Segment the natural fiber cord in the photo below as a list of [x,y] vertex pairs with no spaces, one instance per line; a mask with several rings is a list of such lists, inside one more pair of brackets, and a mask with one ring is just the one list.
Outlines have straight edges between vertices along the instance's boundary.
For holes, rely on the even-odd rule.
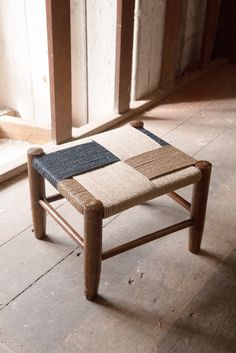
[[149,137],[155,141],[160,145],[164,147],[164,146],[168,146],[170,144],[168,143],[156,135],[149,131],[144,128],[138,128],[138,130],[145,134]]
[[151,199],[197,182],[201,179],[201,172],[194,165],[196,160],[180,151],[144,128],[136,128],[125,126],[93,136],[89,139],[82,139],[77,142],[73,142],[63,148],[60,145],[58,151],[40,156],[33,159],[33,167],[55,187],[79,212],[84,213],[84,207],[89,203],[99,200],[103,203],[103,218],[108,217]]
[[142,153],[150,151],[162,146],[159,145],[153,140],[138,130],[132,127],[128,126],[123,127],[119,128],[96,135],[91,137],[92,139],[106,148],[122,160],[130,158]]
[[47,154],[33,159],[33,167],[42,175],[54,186],[56,187],[58,181],[86,172],[119,161],[119,158],[106,149],[102,146],[95,142],[87,143],[75,146],[62,150]]
[[136,204],[141,202],[145,199],[152,198],[155,193],[155,186],[144,176],[140,173],[136,171],[131,167],[122,162],[118,162],[109,166],[95,170],[94,171],[76,176],[74,178],[97,199],[98,199],[104,204],[104,216],[107,217],[113,214],[115,214]]
[[72,178],[70,179],[66,179],[58,182],[57,187],[58,191],[76,208],[79,212],[83,214],[85,205],[96,200],[93,195],[74,179]]
[[131,167],[122,162],[120,162],[98,169],[94,171],[76,176],[73,178],[91,194],[102,202],[104,207],[104,218],[108,217],[141,203],[156,197],[196,182],[201,179],[201,173],[197,168],[193,167],[186,168],[180,171],[161,177],[159,177],[151,181],[146,177]]
[[195,164],[196,160],[179,150],[174,147],[169,145],[165,147],[153,150],[154,151],[147,152],[129,159],[125,161],[125,162],[150,179],[153,179],[163,175],[168,174]]

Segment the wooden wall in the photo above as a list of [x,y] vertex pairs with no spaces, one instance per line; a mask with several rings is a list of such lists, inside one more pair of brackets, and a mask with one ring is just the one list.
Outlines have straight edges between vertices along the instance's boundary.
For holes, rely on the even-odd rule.
[[136,1],[134,26],[135,30],[134,50],[133,57],[132,89],[132,100],[138,99],[144,96],[158,88],[160,78],[162,55],[164,28],[164,24],[166,5],[166,1],[160,0],[151,0],[147,1],[143,0]]
[[42,123],[50,123],[49,73],[48,64],[47,34],[45,4],[44,0],[30,1],[32,0],[0,0],[0,71],[0,106],[8,106],[15,110],[18,115],[27,120],[35,120]]
[[[139,100],[158,89],[167,92],[175,87],[177,77],[182,75],[200,61],[200,68],[206,68],[210,62],[217,24],[220,0],[132,0],[128,2],[124,0],[45,0],[47,5],[49,62],[51,83],[49,95],[48,68],[45,59],[47,55],[47,41],[45,37],[45,15],[46,11],[44,0],[37,0],[38,11],[29,0],[17,0],[18,11],[13,11],[15,0],[0,1],[0,9],[5,11],[4,21],[0,21],[0,36],[8,36],[4,48],[8,61],[1,57],[3,75],[0,79],[0,105],[8,105],[17,110],[22,117],[50,123],[49,97],[51,97],[51,109],[53,136],[58,143],[71,136],[71,120],[74,126],[80,126],[88,122],[98,122],[108,116],[129,111],[131,101]],[[25,27],[24,42],[21,37],[14,48],[15,39],[10,27],[16,20],[15,14],[22,17]],[[64,6],[70,18],[65,18],[62,10]],[[16,22],[15,27],[17,36],[21,25]],[[71,42],[71,54],[67,43]],[[58,10],[57,2],[62,3]],[[37,42],[34,35],[36,28]],[[7,77],[6,72],[12,72]],[[38,29],[43,28],[42,33]]]

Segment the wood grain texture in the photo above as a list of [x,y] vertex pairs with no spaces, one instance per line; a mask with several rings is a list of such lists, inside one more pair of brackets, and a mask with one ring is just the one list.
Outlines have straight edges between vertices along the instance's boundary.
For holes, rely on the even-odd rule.
[[46,213],[42,207],[40,206],[39,201],[45,198],[45,184],[44,179],[32,166],[32,162],[34,158],[44,154],[44,151],[40,148],[31,148],[27,151],[28,161],[28,167],[29,185],[30,191],[31,207],[33,223],[33,227],[34,233],[36,238],[41,239],[45,238],[46,226]]
[[57,143],[62,143],[69,139],[72,135],[72,115],[71,70],[71,47],[70,24],[70,1],[66,0],[46,0],[47,26],[48,40],[49,62],[50,89],[51,103],[52,136],[52,138]]
[[85,207],[84,216],[84,232],[85,236],[84,243],[84,264],[85,286],[85,295],[87,299],[92,301],[96,298],[98,290],[100,278],[101,271],[102,253],[102,224],[103,206],[100,201],[96,200],[96,201],[88,203]]
[[48,214],[54,219],[69,236],[70,236],[82,249],[84,245],[84,241],[83,238],[63,217],[59,214],[55,208],[53,208],[45,199],[43,200],[39,200],[39,203]]
[[124,1],[126,0],[117,0],[117,21],[116,44],[116,56],[115,79],[115,108],[116,112],[121,113],[126,112],[129,108],[130,103],[131,83],[132,61],[133,36],[134,20],[134,12],[135,0]]
[[25,172],[27,169],[26,157],[24,156],[25,157],[18,158],[10,162],[5,165],[0,167],[0,184],[12,178]]
[[39,144],[48,143],[51,139],[51,129],[42,125],[43,124],[38,124],[33,121],[27,121],[19,118],[7,116],[0,116],[0,138],[7,138],[17,140],[21,140]]
[[193,189],[192,200],[190,212],[191,217],[195,223],[189,230],[189,250],[193,253],[198,253],[200,250],[201,243],[204,227],[206,211],[208,197],[208,193],[210,181],[211,171],[212,166],[211,163],[204,161],[200,161],[196,163],[196,167],[201,171],[202,175],[202,179],[198,183],[194,184]]
[[146,96],[158,88],[160,78],[163,43],[164,24],[166,5],[166,1],[160,0],[137,0],[135,6],[134,38],[132,80],[132,100],[136,100]]

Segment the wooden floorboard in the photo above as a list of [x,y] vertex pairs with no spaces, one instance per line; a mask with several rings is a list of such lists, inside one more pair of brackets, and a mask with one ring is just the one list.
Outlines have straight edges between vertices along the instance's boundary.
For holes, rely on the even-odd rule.
[[[212,178],[202,250],[198,256],[187,252],[187,230],[181,231],[105,261],[103,265],[99,299],[94,303],[87,302],[83,296],[83,253],[51,219],[48,223],[48,238],[44,241],[35,240],[32,233],[27,181],[26,177],[22,176],[0,186],[0,220],[1,224],[0,243],[0,352],[23,353],[108,353],[160,353],[232,353],[236,352],[235,331],[236,318],[235,305],[236,290],[235,283],[236,240],[235,236],[236,174],[235,140],[236,136],[236,68],[234,63],[197,81],[189,87],[176,92],[161,105],[153,108],[141,116],[147,128],[152,130],[168,141],[199,159],[209,159],[213,164]],[[188,212],[168,197],[161,197],[106,220],[104,231],[104,251],[123,242],[183,220]],[[82,219],[68,203],[61,200],[56,204],[63,216],[81,233],[83,225]],[[185,198],[189,198],[190,188],[178,191]],[[56,193],[50,187],[49,193]]]

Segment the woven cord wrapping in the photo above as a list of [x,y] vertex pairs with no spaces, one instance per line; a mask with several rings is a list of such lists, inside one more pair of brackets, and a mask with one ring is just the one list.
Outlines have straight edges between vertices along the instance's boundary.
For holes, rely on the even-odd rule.
[[104,218],[108,217],[143,202],[177,189],[196,182],[202,177],[198,169],[194,167],[195,159],[178,150],[154,134],[143,128],[138,129],[128,126],[89,137],[93,141],[84,143],[81,139],[78,145],[63,149],[34,159],[33,167],[49,181],[73,205],[83,214],[85,204],[91,201],[100,200],[104,207]]

